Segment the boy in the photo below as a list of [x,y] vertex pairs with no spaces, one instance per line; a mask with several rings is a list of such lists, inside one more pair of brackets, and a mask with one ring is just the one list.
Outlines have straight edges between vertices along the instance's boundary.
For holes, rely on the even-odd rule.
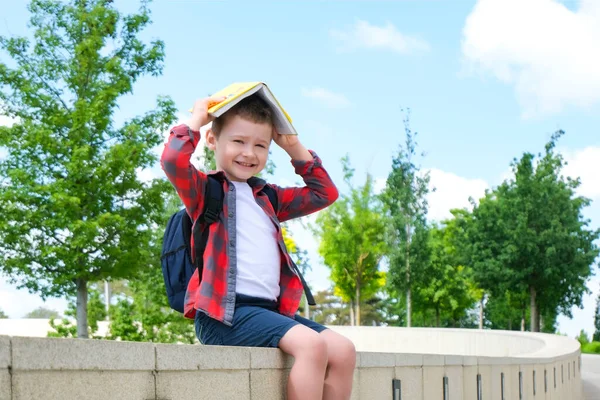
[[[223,211],[216,222],[209,226],[209,238],[205,250],[202,278],[195,271],[187,288],[184,315],[195,320],[197,337],[202,344],[236,346],[277,347],[295,359],[288,381],[287,398],[291,400],[350,399],[356,356],[355,348],[351,341],[321,325],[297,315],[303,288],[283,241],[279,222],[313,213],[333,203],[338,198],[338,191],[315,153],[306,149],[296,136],[278,134],[274,128],[271,108],[257,96],[249,96],[216,120],[207,113],[208,107],[225,99],[210,97],[196,101],[189,122],[173,128],[161,158],[161,166],[176,189],[193,221],[202,213],[207,175],[197,170],[189,161],[200,139],[200,128],[212,121],[212,127],[206,133],[206,145],[214,152],[217,168],[211,173],[223,182]],[[295,188],[280,188],[254,176],[265,168],[272,140],[288,153],[297,174],[301,176],[307,186]],[[261,190],[267,184],[277,192],[278,210],[274,210],[267,196]]]

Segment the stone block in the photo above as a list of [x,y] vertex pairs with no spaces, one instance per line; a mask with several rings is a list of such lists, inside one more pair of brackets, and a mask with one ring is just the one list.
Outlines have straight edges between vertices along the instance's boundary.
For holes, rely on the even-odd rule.
[[250,400],[250,374],[248,370],[201,370],[199,371],[159,371],[156,377],[156,399],[161,400],[176,400],[183,399],[206,400]]
[[259,369],[250,371],[250,400],[280,400],[286,398],[287,392],[287,384],[289,373],[289,369]]
[[20,370],[13,373],[13,400],[45,400],[50,399],[73,400],[146,400],[155,399],[154,377],[152,372],[134,371],[56,371],[44,370],[36,371]]
[[477,400],[477,378],[478,370],[477,366],[465,366],[463,370],[463,390],[464,400]]
[[453,355],[445,355],[444,358],[444,364],[447,365],[458,366],[462,366],[464,362],[464,358],[463,356]]
[[392,380],[394,377],[394,368],[360,368],[359,374],[358,397],[360,399],[392,399]]
[[11,348],[10,337],[6,336],[0,336],[0,369],[7,369],[11,364]]
[[391,353],[364,352],[362,352],[359,357],[357,367],[361,368],[384,367],[394,367],[396,364],[396,355]]
[[83,339],[45,338],[12,337],[12,365],[13,371],[35,370],[77,370],[81,371],[92,370],[98,370],[109,371],[113,370],[142,371],[152,371],[155,367],[155,358],[154,345],[150,343],[143,343],[97,340]]
[[422,367],[415,367],[408,366],[404,367],[395,367],[395,378],[401,380],[401,389],[402,399],[416,399],[420,400],[423,399],[423,371]]
[[280,369],[285,368],[290,369],[293,365],[295,359],[291,356],[287,355],[279,349],[267,348],[249,348],[250,356],[250,368],[255,369]]
[[493,380],[491,370],[491,366],[479,365],[478,368],[478,372],[481,376],[482,396],[483,399],[490,399],[490,400],[494,398],[492,394]]
[[443,366],[445,363],[445,357],[446,356],[442,355],[425,354],[424,356],[423,354],[423,366]]
[[360,377],[359,379],[360,372],[358,368],[355,368],[353,374],[352,391],[350,400],[360,400],[360,392],[359,388],[360,382]]
[[207,370],[216,369],[223,370],[250,369],[250,349],[245,347],[223,346],[183,345],[161,344],[156,344],[156,367],[158,371],[172,371]]
[[442,366],[423,367],[423,381],[424,385],[423,394],[423,399],[443,399],[443,389],[444,367]]
[[406,366],[421,367],[423,364],[423,355],[419,354],[396,354],[395,366]]
[[0,400],[12,400],[11,387],[11,378],[7,368],[3,368],[5,369],[0,369]]
[[448,379],[448,389],[449,399],[465,399],[464,390],[464,374],[462,366],[450,366],[446,365],[445,370],[445,375]]

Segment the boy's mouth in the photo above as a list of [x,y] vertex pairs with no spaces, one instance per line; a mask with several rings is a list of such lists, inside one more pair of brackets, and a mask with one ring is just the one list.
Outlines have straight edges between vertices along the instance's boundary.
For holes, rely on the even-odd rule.
[[234,162],[243,167],[250,168],[257,166],[256,165],[256,164],[240,162],[241,161],[236,161]]

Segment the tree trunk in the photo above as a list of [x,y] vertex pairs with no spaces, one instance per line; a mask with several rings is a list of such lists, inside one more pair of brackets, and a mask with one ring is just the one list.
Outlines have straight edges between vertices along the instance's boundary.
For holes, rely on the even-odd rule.
[[525,330],[525,316],[522,316],[521,321],[521,329],[520,329],[523,333]]
[[109,310],[111,299],[111,288],[109,282],[105,280],[104,282],[105,286],[105,295],[104,293],[105,301],[106,320],[110,320],[109,314]]
[[77,291],[76,308],[77,330],[77,338],[88,338],[87,304],[88,299],[87,282],[81,278],[76,280]]
[[353,326],[355,325],[354,314],[354,301],[352,300],[350,300],[350,325]]
[[508,322],[508,330],[512,330],[512,319],[513,318],[509,317]]
[[355,309],[356,315],[355,321],[356,319],[356,325],[359,326],[360,326],[361,322],[360,309],[360,293],[361,295],[360,289],[360,285],[357,285],[356,288],[356,305]]
[[440,311],[438,307],[436,307],[436,327],[439,328],[440,326]]
[[483,294],[481,299],[480,299],[479,318],[479,329],[483,329],[483,325],[484,307],[484,297]]
[[411,327],[412,323],[412,312],[411,279],[410,262],[409,258],[410,254],[411,234],[411,228],[410,224],[406,224],[406,233],[407,237],[406,248],[406,258],[405,262],[406,268],[407,297],[407,327]]
[[539,332],[540,330],[538,315],[538,308],[536,302],[536,295],[537,297],[536,289],[532,286],[530,286],[530,331],[535,332]]

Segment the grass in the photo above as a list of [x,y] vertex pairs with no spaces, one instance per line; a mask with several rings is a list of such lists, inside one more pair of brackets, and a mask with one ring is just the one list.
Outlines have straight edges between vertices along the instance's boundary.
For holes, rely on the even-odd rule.
[[582,353],[591,354],[600,354],[600,342],[596,341],[588,343],[585,343],[581,345],[581,349]]

